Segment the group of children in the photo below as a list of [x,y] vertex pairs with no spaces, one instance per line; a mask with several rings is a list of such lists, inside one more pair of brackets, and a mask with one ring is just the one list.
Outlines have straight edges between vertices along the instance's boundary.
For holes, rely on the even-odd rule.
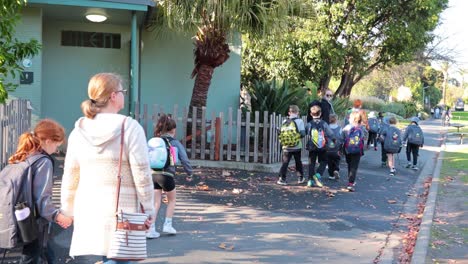
[[408,163],[407,168],[418,170],[417,163],[419,152],[419,148],[423,146],[424,140],[423,132],[419,126],[419,118],[413,117],[410,124],[405,130],[403,137],[400,129],[396,127],[397,120],[394,116],[386,117],[380,111],[376,117],[376,112],[370,112],[368,116],[365,111],[351,111],[347,117],[343,129],[338,123],[338,116],[331,113],[328,122],[321,119],[321,109],[319,105],[313,105],[309,112],[312,118],[306,125],[299,116],[299,108],[295,105],[290,105],[288,118],[284,120],[279,131],[279,140],[282,146],[282,163],[277,184],[282,185],[287,185],[286,175],[290,160],[294,156],[299,185],[305,182],[303,165],[301,160],[302,138],[306,137],[306,148],[309,153],[308,176],[307,187],[323,187],[322,178],[327,167],[328,167],[329,180],[338,180],[340,176],[340,160],[344,156],[348,169],[348,181],[346,189],[351,192],[355,191],[355,183],[360,160],[364,153],[364,148],[368,149],[372,146],[376,152],[380,141],[382,167],[388,167],[390,176],[394,176],[396,172],[394,156],[400,152],[404,142],[407,142],[406,152]]

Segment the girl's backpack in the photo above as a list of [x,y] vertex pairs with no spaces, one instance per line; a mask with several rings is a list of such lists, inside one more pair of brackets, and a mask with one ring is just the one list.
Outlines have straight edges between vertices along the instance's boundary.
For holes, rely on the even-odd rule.
[[345,142],[344,147],[347,154],[362,154],[363,152],[364,144],[364,140],[365,136],[364,133],[360,127],[352,127],[349,132],[345,139]]
[[169,140],[165,137],[153,137],[148,141],[149,155],[150,167],[153,169],[161,170],[165,169],[170,166],[174,166],[177,162],[177,151],[175,147],[171,145]]

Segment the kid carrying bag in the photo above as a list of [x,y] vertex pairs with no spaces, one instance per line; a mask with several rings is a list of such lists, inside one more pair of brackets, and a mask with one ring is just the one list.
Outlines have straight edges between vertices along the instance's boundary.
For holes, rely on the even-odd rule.
[[150,168],[158,170],[162,170],[172,165],[173,167],[177,162],[177,151],[175,147],[171,145],[168,138],[164,137],[152,137],[148,142],[149,154]]
[[[38,160],[48,156],[41,154],[28,157],[25,161],[7,165],[0,173],[0,192],[3,196],[0,200],[0,248],[9,249],[14,248],[23,244],[30,242],[36,238],[38,234],[33,232],[29,232],[27,241],[23,238],[26,234],[21,233],[15,214],[15,206],[21,204],[29,208],[31,214],[35,215],[36,212],[32,196],[32,192],[33,174],[31,166]],[[29,223],[31,230],[37,230],[37,224],[35,220]]]
[[364,133],[360,127],[352,127],[346,137],[344,147],[347,154],[361,154],[363,153],[364,143]]
[[423,143],[423,132],[421,128],[417,125],[413,125],[410,132],[408,136],[408,142],[412,144],[418,145],[422,145]]
[[386,135],[384,141],[384,148],[387,153],[399,153],[401,149],[402,144],[401,133],[399,129],[393,126],[389,126],[387,130],[386,131]]
[[280,142],[282,146],[287,147],[293,147],[297,146],[300,142],[301,137],[297,126],[296,122],[294,121],[296,118],[289,119],[289,118],[285,120],[281,126],[279,135],[278,137]]
[[318,121],[320,122],[315,122],[313,119],[310,123],[311,126],[309,135],[309,139],[307,143],[307,150],[311,151],[316,150],[322,150],[326,149],[327,142],[324,129],[323,120]]

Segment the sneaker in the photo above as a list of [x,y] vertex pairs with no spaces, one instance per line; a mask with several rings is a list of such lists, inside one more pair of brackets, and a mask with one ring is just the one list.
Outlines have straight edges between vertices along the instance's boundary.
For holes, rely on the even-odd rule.
[[336,177],[331,175],[329,175],[328,178],[330,180],[336,180]]
[[301,184],[305,182],[305,180],[303,176],[299,176],[298,180],[298,184]]
[[287,184],[286,180],[280,177],[277,182],[278,185],[287,185]]
[[412,166],[411,162],[408,162],[406,166],[404,167],[407,168],[411,168]]
[[391,169],[389,174],[390,176],[394,176],[396,172],[397,171],[393,168],[394,169]]
[[410,168],[413,170],[417,171],[420,169],[415,165],[414,165]]
[[160,237],[160,233],[155,230],[155,226],[156,225],[152,224],[149,230],[146,234],[146,238],[151,239],[159,238]]
[[374,150],[377,151],[378,150],[377,147],[374,147]]
[[321,178],[320,174],[316,173],[317,174],[313,175],[313,179],[315,183],[315,185],[319,187],[323,187],[323,185],[320,179]]
[[355,186],[354,188],[355,184],[353,183],[348,183],[347,188],[346,189],[350,192],[354,192],[355,190]]
[[175,235],[177,232],[172,226],[172,224],[164,224],[163,227],[163,232],[166,233]]
[[336,169],[333,173],[335,178],[337,179],[341,178],[340,177],[339,171],[336,171]]
[[311,179],[309,180],[308,181],[307,186],[310,187],[314,187],[315,185],[314,181]]

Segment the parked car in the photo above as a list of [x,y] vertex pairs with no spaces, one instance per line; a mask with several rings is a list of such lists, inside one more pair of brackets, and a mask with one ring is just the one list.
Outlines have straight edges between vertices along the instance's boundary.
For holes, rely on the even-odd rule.
[[462,98],[458,98],[455,104],[455,111],[464,111],[464,100],[463,102]]

